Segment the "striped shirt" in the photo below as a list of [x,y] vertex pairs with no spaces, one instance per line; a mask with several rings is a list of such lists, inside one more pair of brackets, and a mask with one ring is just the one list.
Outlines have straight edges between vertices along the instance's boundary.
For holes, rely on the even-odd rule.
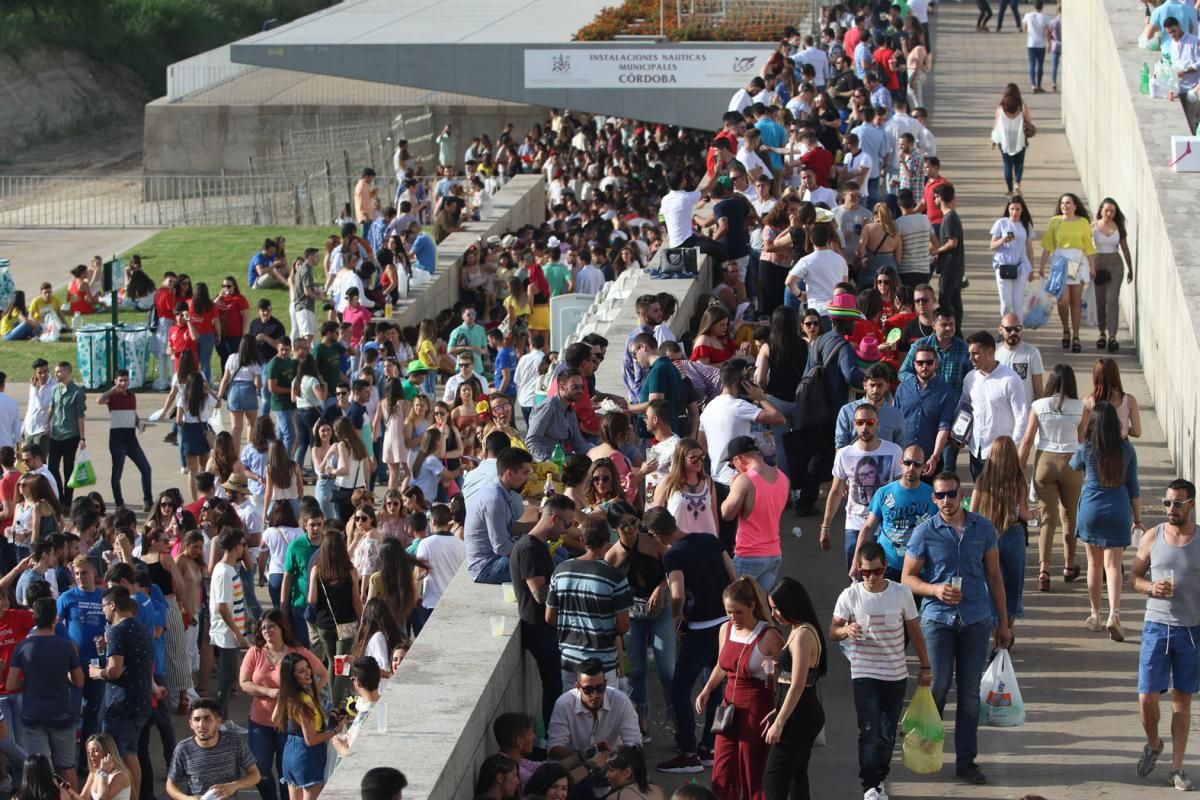
[[249,748],[247,737],[233,732],[221,731],[214,745],[206,748],[198,745],[193,737],[179,742],[172,756],[167,779],[185,793],[195,797],[202,797],[212,786],[232,782],[241,778],[257,762]]
[[135,395],[129,392],[111,394],[107,403],[110,414],[110,430],[127,429],[135,428],[137,417],[137,403]]
[[603,664],[606,672],[617,668],[616,633],[616,616],[632,607],[632,597],[626,578],[615,568],[601,560],[587,560],[575,558],[561,563],[552,574],[546,606],[556,610],[562,669],[573,672],[580,663],[589,658],[598,658]]
[[907,680],[908,674],[905,653],[904,621],[917,618],[917,611],[911,590],[899,583],[888,581],[884,591],[876,593],[868,592],[864,583],[857,583],[843,590],[836,603],[833,616],[837,619],[858,623],[863,629],[862,638],[847,640],[849,644],[852,679],[866,678],[887,681]]

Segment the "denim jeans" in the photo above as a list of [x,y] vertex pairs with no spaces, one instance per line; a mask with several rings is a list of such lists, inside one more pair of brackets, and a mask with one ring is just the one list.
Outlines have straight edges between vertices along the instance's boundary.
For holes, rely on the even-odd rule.
[[676,638],[671,610],[667,599],[657,617],[649,618],[631,618],[629,630],[624,640],[631,667],[629,677],[631,688],[630,698],[640,714],[647,715],[650,709],[648,656],[650,649],[654,652],[656,670],[664,697],[669,702],[672,678],[675,667]]
[[893,753],[898,723],[902,712],[907,680],[888,681],[865,678],[852,680],[853,694],[859,729],[858,743],[859,775],[864,791],[880,786],[887,778]]
[[[680,645],[672,678],[670,696],[676,722],[676,746],[682,753],[693,754],[697,752],[696,723],[693,707],[692,692],[697,679],[717,665],[720,625],[698,630],[687,629],[680,638]],[[701,742],[711,749],[714,736],[711,732],[713,716],[722,699],[722,692],[713,692],[707,705]]]
[[240,650],[236,648],[225,648],[214,645],[218,670],[218,685],[216,699],[219,706],[219,712],[223,719],[229,719],[228,709],[230,690],[237,684],[240,662]]
[[533,626],[521,620],[520,627],[522,648],[534,658],[540,678],[542,689],[542,714],[544,726],[548,729],[555,702],[562,693],[560,653],[555,630],[545,626]]
[[334,479],[319,478],[314,488],[314,495],[321,509],[323,516],[327,519],[336,519],[338,510],[333,498],[335,483]]
[[783,442],[783,437],[792,428],[792,418],[796,405],[794,400],[789,400],[769,395],[770,402],[785,417],[785,424],[777,426],[772,426],[772,433],[776,447],[775,464],[790,480],[790,474],[786,454],[786,449]]
[[510,566],[510,562],[508,556],[499,556],[490,562],[482,569],[480,573],[473,581],[477,583],[490,584],[497,585],[511,581]]
[[254,571],[239,565],[238,570],[243,587],[247,589],[244,593],[245,597],[245,603],[247,612],[256,623],[262,617],[263,610],[254,590],[255,584],[253,573]]
[[305,607],[289,606],[292,632],[298,643],[303,647],[311,649],[312,645],[311,639],[308,632],[308,625],[304,617]]
[[273,609],[279,609],[281,602],[280,598],[283,578],[283,573],[268,574],[268,591],[271,601]]
[[774,585],[778,577],[781,565],[781,556],[751,557],[735,556],[733,560],[736,577],[747,576],[755,579],[764,590],[769,592]]
[[100,731],[100,712],[104,701],[106,686],[106,681],[88,678],[85,673],[84,686],[78,689],[72,686],[71,693],[72,707],[80,717],[81,723],[77,764],[86,764],[83,749],[88,738],[92,735]]
[[1024,149],[1013,155],[1001,153],[1002,157],[1004,176],[1008,191],[1012,192],[1014,188],[1014,184],[1020,184],[1023,174],[1025,155]]
[[37,335],[39,329],[32,322],[21,322],[2,338],[6,341],[16,341],[30,339]]
[[1056,49],[1052,49],[1051,55],[1052,79],[1052,85],[1057,86],[1057,78],[1059,65],[1062,53],[1061,45]]
[[[12,778],[10,792],[20,786],[23,766],[27,753],[18,743],[22,733],[21,718],[22,703],[20,694],[0,695],[0,708],[7,723],[5,735],[0,740],[0,751],[4,756],[5,765]],[[9,780],[0,781],[0,787],[9,786]]]
[[844,532],[844,550],[847,569],[852,566],[853,557],[857,544],[859,533],[859,529],[846,529]]
[[1000,0],[999,10],[997,20],[997,32],[999,32],[1002,28],[1006,8],[1011,8],[1014,22],[1014,27],[1019,31],[1021,27],[1021,21],[1018,6],[1018,0]]
[[1002,580],[1005,588],[1007,613],[1010,618],[1020,618],[1024,616],[1022,598],[1026,566],[1026,535],[1024,526],[1018,523],[1009,527],[998,538],[998,551]]
[[1031,87],[1041,88],[1043,75],[1046,49],[1044,46],[1039,48],[1029,47],[1027,49],[1030,83]]
[[294,461],[304,469],[307,456],[313,440],[313,427],[319,418],[321,412],[319,408],[304,408],[296,410],[294,418],[297,445],[295,451]]
[[282,757],[287,734],[270,727],[257,724],[252,720],[248,720],[248,743],[257,765],[261,778],[257,787],[262,800],[278,800],[279,796],[288,797],[286,789],[281,789],[279,777],[282,771]]
[[946,699],[952,682],[956,685],[955,748],[956,767],[963,767],[974,763],[977,753],[977,732],[980,704],[980,682],[988,652],[991,624],[989,619],[969,625],[942,623],[923,618],[921,625],[932,667],[932,693],[940,715],[944,715]]
[[294,409],[272,411],[271,416],[275,424],[278,437],[289,455],[293,454],[296,441],[295,428],[295,413]]
[[163,753],[164,763],[169,767],[177,742],[176,735],[166,709],[166,703],[162,702],[151,706],[149,718],[140,733],[138,743],[138,758],[141,768],[140,797],[145,798],[153,797],[155,780],[154,765],[150,755],[150,741],[153,730],[158,729]]
[[149,504],[153,502],[153,496],[151,484],[151,467],[143,451],[133,428],[110,429],[109,438],[109,448],[112,461],[111,476],[111,487],[115,504],[119,506],[124,505],[124,499],[121,484],[126,458],[132,461],[139,471],[141,478],[141,484],[144,503]]
[[212,384],[211,375],[212,356],[216,345],[216,338],[214,333],[202,334],[197,336],[196,340],[200,370],[208,383]]

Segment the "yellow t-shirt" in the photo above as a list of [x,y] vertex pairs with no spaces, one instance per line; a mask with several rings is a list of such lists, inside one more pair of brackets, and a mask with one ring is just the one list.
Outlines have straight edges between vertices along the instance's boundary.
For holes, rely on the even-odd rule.
[[[324,727],[324,715],[320,707],[312,698],[308,693],[300,693],[300,703],[305,706],[308,717],[312,719],[316,730],[321,731]],[[291,714],[291,721],[298,727],[302,725],[302,720],[294,714]]]
[[42,322],[42,314],[45,309],[57,311],[61,307],[62,302],[56,295],[52,294],[50,300],[45,301],[39,293],[28,306],[29,315],[31,319],[38,322]]
[[511,295],[505,299],[503,305],[508,313],[515,318],[519,318],[523,316],[528,316],[531,312],[531,308],[527,300],[523,303],[517,302]]
[[1095,250],[1090,221],[1080,217],[1068,222],[1060,215],[1052,217],[1043,238],[1042,245],[1044,250],[1051,252],[1059,248],[1069,248],[1081,250],[1085,255],[1095,255]]
[[417,353],[418,358],[424,365],[432,370],[438,369],[438,359],[436,346],[433,341],[427,339],[422,341],[418,344]]
[[0,336],[4,336],[11,332],[21,321],[21,317],[18,310],[14,309],[0,317]]

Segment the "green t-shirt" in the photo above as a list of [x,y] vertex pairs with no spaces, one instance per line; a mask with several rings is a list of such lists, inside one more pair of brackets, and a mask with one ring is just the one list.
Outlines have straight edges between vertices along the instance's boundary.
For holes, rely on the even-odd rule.
[[[268,362],[265,372],[268,380],[274,379],[280,387],[287,386],[289,390],[297,374],[297,361],[293,359],[282,359],[276,356]],[[275,411],[282,411],[293,410],[295,406],[290,394],[282,394],[275,392],[270,392],[270,410]]]
[[570,274],[570,269],[563,264],[555,262],[547,265],[543,270],[546,279],[551,289],[551,296],[556,296],[567,293],[569,284]]
[[318,370],[329,391],[333,392],[342,381],[341,360],[345,352],[345,347],[336,342],[330,346],[320,342],[312,350],[312,354],[316,362]]
[[309,569],[309,561],[319,546],[311,543],[307,535],[290,542],[285,555],[284,573],[293,575],[292,595],[289,599],[293,607],[304,608],[307,604]]
[[[486,350],[487,344],[486,331],[482,325],[476,324],[469,326],[462,324],[457,327],[451,332],[447,346],[450,351],[454,348],[466,345]],[[482,355],[477,352],[472,352],[475,372],[480,374],[484,373]]]
[[402,389],[402,395],[405,400],[411,401],[415,400],[419,391],[417,387],[407,379],[402,379],[401,383]]

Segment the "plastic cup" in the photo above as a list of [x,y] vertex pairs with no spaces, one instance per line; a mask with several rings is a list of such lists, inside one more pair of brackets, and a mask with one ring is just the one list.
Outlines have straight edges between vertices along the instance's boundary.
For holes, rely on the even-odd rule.
[[334,655],[334,674],[338,676],[343,676],[348,674],[347,663],[347,657],[344,655]]
[[514,587],[512,583],[507,582],[501,584],[503,600],[507,603],[516,603],[517,600]]
[[375,721],[375,731],[385,734],[388,730],[388,707],[387,703],[381,701],[376,703],[372,709],[371,714]]
[[500,637],[504,636],[505,630],[505,618],[502,616],[490,616],[490,624],[491,632],[493,637]]
[[1168,597],[1173,596],[1175,578],[1174,569],[1167,569],[1163,571],[1163,579],[1168,585]]
[[951,586],[961,592],[962,589],[963,579],[960,575],[951,577],[949,582]]

